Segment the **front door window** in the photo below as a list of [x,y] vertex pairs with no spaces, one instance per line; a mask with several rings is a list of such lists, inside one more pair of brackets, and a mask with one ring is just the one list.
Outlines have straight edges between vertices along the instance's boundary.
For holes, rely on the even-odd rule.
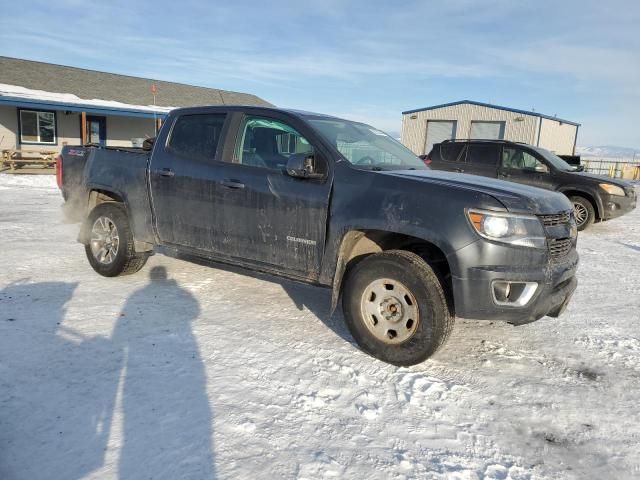
[[313,154],[313,148],[303,136],[293,128],[282,122],[272,119],[251,116],[246,118],[237,141],[235,155],[235,163],[273,170],[284,171],[289,155],[296,153],[306,153]]
[[533,155],[519,148],[504,147],[502,155],[502,167],[513,170],[528,171],[543,173],[548,172],[548,167]]

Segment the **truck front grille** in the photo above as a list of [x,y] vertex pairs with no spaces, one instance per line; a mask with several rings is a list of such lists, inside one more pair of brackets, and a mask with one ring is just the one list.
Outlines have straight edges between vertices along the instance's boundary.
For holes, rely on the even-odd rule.
[[554,226],[565,224],[569,222],[571,214],[570,210],[569,212],[565,212],[557,214],[539,215],[539,217],[542,221],[545,227],[549,227]]
[[548,239],[548,247],[551,258],[555,260],[563,257],[567,255],[570,251],[572,247],[572,238],[566,238],[562,239]]

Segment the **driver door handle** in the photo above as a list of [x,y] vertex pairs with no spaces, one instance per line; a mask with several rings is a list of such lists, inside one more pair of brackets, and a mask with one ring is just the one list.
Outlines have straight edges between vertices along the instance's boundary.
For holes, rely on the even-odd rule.
[[455,170],[454,168],[455,172],[462,173],[464,173],[464,169],[460,168],[455,168]]
[[246,188],[244,184],[234,179],[225,179],[220,182],[222,186],[232,189],[241,189]]
[[173,177],[175,176],[175,172],[172,169],[168,168],[163,168],[159,170],[154,170],[154,174],[155,173],[161,176],[168,177]]

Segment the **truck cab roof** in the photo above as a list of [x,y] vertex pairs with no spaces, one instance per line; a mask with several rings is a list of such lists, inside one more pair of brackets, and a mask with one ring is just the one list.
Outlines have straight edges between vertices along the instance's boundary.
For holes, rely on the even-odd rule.
[[199,111],[216,112],[214,111],[224,112],[240,112],[249,111],[253,113],[262,112],[266,114],[273,113],[285,113],[302,119],[309,118],[322,118],[340,120],[347,120],[342,118],[326,114],[296,109],[292,109],[275,107],[269,107],[246,105],[212,105],[208,106],[184,107],[175,109],[170,112],[170,115],[175,115],[187,113],[196,113]]

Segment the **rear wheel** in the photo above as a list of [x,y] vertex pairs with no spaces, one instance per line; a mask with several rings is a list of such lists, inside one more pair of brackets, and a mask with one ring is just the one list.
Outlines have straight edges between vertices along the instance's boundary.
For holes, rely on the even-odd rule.
[[585,229],[595,222],[595,209],[589,200],[580,196],[571,196],[570,199],[573,204],[577,227],[579,231],[585,230]]
[[96,272],[103,276],[110,277],[135,273],[143,267],[148,258],[149,253],[136,253],[134,247],[134,241],[125,209],[120,203],[108,202],[99,205],[92,211],[87,219],[90,237],[89,243],[85,245],[85,251],[90,264]]
[[419,256],[407,251],[394,250],[372,255],[357,263],[346,275],[343,293],[343,307],[346,323],[356,341],[364,351],[381,360],[396,365],[412,365],[424,361],[436,352],[445,342],[453,328],[454,318],[450,310],[441,284],[431,267]]

